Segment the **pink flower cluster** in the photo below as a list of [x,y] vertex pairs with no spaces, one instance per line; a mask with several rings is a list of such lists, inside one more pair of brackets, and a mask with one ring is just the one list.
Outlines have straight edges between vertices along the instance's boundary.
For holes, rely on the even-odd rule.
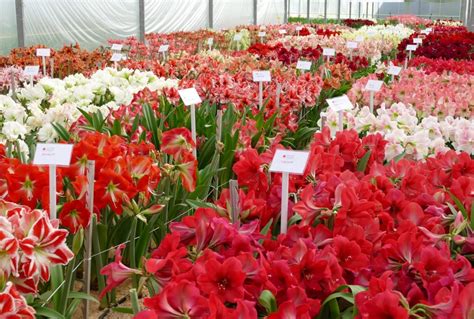
[[[474,106],[474,75],[468,74],[447,73],[439,74],[434,73],[428,74],[421,70],[410,68],[402,72],[399,79],[392,83],[383,87],[380,91],[375,94],[375,105],[380,105],[383,101],[389,105],[400,102],[411,105],[424,115],[431,115],[438,116],[442,118],[448,116],[472,117]],[[353,99],[353,101],[362,105],[369,105],[369,93],[364,90],[367,80],[376,76],[372,75],[356,81],[348,95]]]

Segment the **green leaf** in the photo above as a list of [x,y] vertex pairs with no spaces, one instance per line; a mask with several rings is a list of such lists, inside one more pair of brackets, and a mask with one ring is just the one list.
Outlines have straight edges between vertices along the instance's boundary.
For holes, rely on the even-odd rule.
[[200,200],[188,199],[187,198],[186,202],[189,206],[196,209],[199,208],[208,208],[213,209],[217,211],[218,209],[216,205],[208,202],[204,202]]
[[265,226],[260,232],[261,234],[265,236],[268,232],[273,222],[273,218],[271,219],[270,219],[268,223]]
[[394,158],[393,161],[396,163],[402,159],[405,155],[405,151],[403,152]]
[[36,309],[35,307],[36,315],[38,315],[43,316],[48,318],[61,319],[65,318],[63,315],[56,311],[50,308],[42,307],[37,307]]
[[335,300],[339,298],[341,298],[345,300],[351,304],[354,304],[354,298],[352,294],[351,293],[339,292],[335,292],[326,298],[326,299],[321,306],[322,307],[329,303],[333,300]]
[[57,133],[60,138],[65,141],[69,141],[70,139],[70,135],[66,129],[60,124],[55,123],[51,123],[53,127]]
[[263,290],[259,298],[259,304],[263,306],[266,310],[268,315],[269,314],[270,314],[276,311],[277,311],[277,303],[275,298],[272,293],[268,290]]
[[71,299],[77,299],[88,300],[96,303],[100,303],[99,302],[96,298],[91,295],[87,294],[83,292],[79,292],[71,291],[73,292],[69,292],[69,294],[68,298]]
[[365,154],[359,161],[357,165],[357,170],[360,172],[365,172],[365,171],[367,167],[368,161],[370,158],[371,154],[371,150],[368,150]]
[[467,211],[463,204],[452,192],[448,190],[448,193],[456,205],[458,209],[462,212],[463,217],[466,219],[468,219]]

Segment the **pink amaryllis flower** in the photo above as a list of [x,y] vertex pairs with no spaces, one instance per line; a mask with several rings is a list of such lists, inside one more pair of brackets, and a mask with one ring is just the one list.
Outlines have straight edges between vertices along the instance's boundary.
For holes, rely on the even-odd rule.
[[134,274],[140,275],[142,272],[139,270],[130,268],[124,265],[121,261],[122,259],[121,252],[125,247],[125,243],[118,246],[115,252],[115,260],[101,269],[100,274],[108,277],[106,281],[107,285],[101,292],[98,299],[102,299],[108,292],[117,287],[124,282]]
[[25,298],[19,294],[11,282],[7,282],[6,287],[3,292],[0,292],[0,317],[4,319],[35,319],[35,311],[32,307],[28,305]]

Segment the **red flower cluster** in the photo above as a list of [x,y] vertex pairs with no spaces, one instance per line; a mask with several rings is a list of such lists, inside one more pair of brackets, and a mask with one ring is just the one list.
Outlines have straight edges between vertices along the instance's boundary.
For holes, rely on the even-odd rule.
[[[258,232],[269,220],[273,220],[273,228],[277,228],[280,178],[269,174],[266,168],[274,149],[260,155],[254,150],[246,150],[234,167],[241,186],[239,207],[241,220],[244,224],[239,228],[220,216],[231,216],[228,192],[224,192],[215,209],[198,209],[194,215],[170,226],[171,231],[146,263],[146,271],[153,275],[162,288],[161,292],[145,301],[147,310],[139,315],[160,318],[184,315],[209,318],[234,317],[245,314],[248,319],[267,315],[271,318],[312,318],[318,314],[325,299],[332,293],[346,285],[360,285],[369,289],[356,295],[355,302],[359,312],[358,318],[407,318],[412,315],[429,313],[438,318],[461,318],[473,308],[474,271],[468,258],[474,251],[473,236],[466,229],[470,216],[463,214],[472,210],[474,191],[474,161],[468,154],[451,152],[429,159],[425,163],[402,160],[383,165],[385,141],[377,134],[360,139],[355,131],[339,132],[333,140],[325,128],[322,133],[317,133],[311,146],[310,161],[304,175],[290,178],[290,192],[298,195],[299,201],[290,203],[290,217],[298,213],[299,223],[290,227],[287,234],[280,234],[276,239]],[[275,299],[279,309],[271,313],[258,305],[259,298],[266,289]]]
[[371,20],[365,19],[343,19],[341,23],[349,27],[358,29],[359,28],[363,26],[370,26],[375,25],[375,22]]
[[425,57],[416,57],[409,62],[409,66],[423,69],[427,73],[436,73],[441,74],[447,72],[462,74],[474,74],[474,61],[468,60],[457,60],[451,59],[447,60],[443,59],[433,59]]
[[[435,27],[433,32],[432,32],[423,39],[423,44],[419,46],[415,52],[415,56],[423,56],[432,59],[443,59],[466,60],[474,60],[474,32],[469,32],[462,28],[455,28]],[[408,38],[401,41],[398,47],[399,52],[397,56],[399,60],[405,59],[406,55],[405,49],[407,45],[413,43],[413,38],[420,37],[420,33],[414,33]]]

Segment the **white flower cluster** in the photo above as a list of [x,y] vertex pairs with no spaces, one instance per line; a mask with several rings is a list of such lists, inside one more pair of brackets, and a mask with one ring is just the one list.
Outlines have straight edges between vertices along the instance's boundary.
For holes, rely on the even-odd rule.
[[132,100],[134,94],[146,88],[159,93],[165,88],[178,88],[178,80],[159,78],[151,72],[145,72],[127,69],[118,70],[110,68],[98,71],[88,78],[81,74],[72,75],[62,80],[51,78],[42,78],[37,84],[23,88],[18,92],[18,103],[4,95],[0,95],[0,143],[13,142],[19,141],[21,145],[27,135],[41,142],[52,142],[58,137],[51,123],[56,123],[68,127],[81,116],[79,108],[89,112],[102,112],[104,116],[121,105],[128,105]]
[[[401,103],[396,103],[387,108],[384,104],[376,110],[376,114],[372,114],[367,106],[351,110],[344,113],[344,124],[347,129],[354,129],[360,134],[380,133],[388,142],[385,149],[385,160],[390,161],[403,153],[405,157],[417,160],[421,160],[452,148],[457,151],[463,151],[469,154],[474,154],[474,118],[469,119],[448,117],[442,119],[432,116],[418,119],[416,109]],[[331,131],[334,136],[338,128],[338,113],[328,109],[327,113],[327,124]]]

